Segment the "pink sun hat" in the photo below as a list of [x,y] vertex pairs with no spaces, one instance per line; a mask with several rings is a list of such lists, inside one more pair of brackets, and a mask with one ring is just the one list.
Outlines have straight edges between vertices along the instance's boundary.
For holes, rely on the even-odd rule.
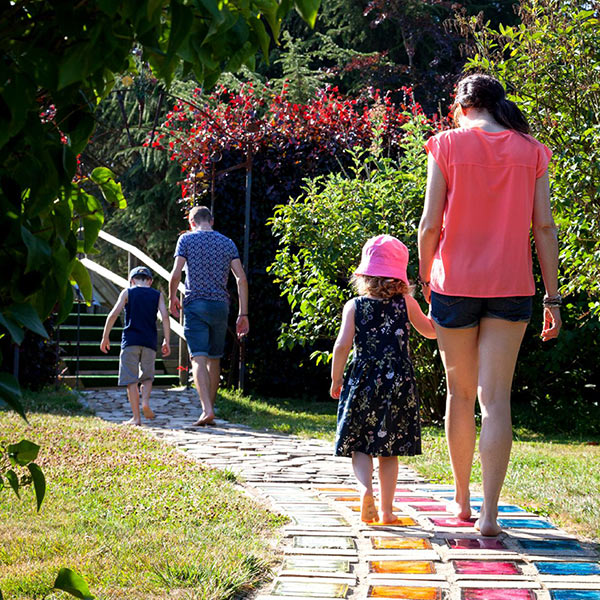
[[386,234],[382,234],[369,239],[363,247],[360,264],[356,270],[354,275],[362,275],[384,277],[399,279],[408,284],[407,271],[409,252],[406,246],[396,238]]

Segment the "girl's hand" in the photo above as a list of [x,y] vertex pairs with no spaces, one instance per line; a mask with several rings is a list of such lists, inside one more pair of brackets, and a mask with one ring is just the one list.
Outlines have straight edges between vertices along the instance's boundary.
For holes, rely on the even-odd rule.
[[427,284],[421,284],[421,290],[425,300],[429,305],[431,301],[431,291],[430,286],[427,282]]
[[341,393],[343,382],[343,380],[332,380],[331,386],[330,389],[330,396],[335,399],[339,399]]
[[543,318],[543,327],[541,335],[542,340],[545,341],[558,337],[562,325],[562,321],[559,307],[544,307]]

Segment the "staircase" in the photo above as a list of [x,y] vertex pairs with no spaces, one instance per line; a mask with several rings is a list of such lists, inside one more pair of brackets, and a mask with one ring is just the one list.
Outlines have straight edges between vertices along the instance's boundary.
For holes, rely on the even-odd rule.
[[[97,388],[116,387],[118,383],[119,358],[122,327],[118,326],[113,327],[110,336],[111,347],[108,354],[102,353],[99,347],[107,314],[84,312],[86,307],[82,304],[80,313],[72,312],[66,320],[60,327],[59,333],[60,357],[67,369],[63,375],[65,382],[74,387],[78,378],[79,385],[85,388]],[[161,359],[159,346],[155,368],[154,386],[176,386],[180,384],[176,369],[177,361],[177,348],[172,348],[171,358],[165,360]],[[117,324],[121,323],[119,318]],[[77,342],[79,337],[79,347]]]

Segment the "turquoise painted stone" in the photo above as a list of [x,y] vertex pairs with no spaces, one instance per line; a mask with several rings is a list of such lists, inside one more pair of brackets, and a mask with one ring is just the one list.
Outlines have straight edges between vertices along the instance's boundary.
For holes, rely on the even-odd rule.
[[534,562],[535,566],[541,574],[552,575],[562,575],[569,576],[578,575],[582,576],[595,575],[600,575],[600,564],[591,562]]
[[515,518],[498,518],[498,524],[503,528],[539,529],[555,529],[556,527],[547,521],[541,519]]
[[580,553],[584,550],[576,540],[539,540],[517,539],[522,548],[531,552],[561,552]]
[[600,600],[600,590],[576,590],[562,589],[560,590],[551,590],[551,600]]

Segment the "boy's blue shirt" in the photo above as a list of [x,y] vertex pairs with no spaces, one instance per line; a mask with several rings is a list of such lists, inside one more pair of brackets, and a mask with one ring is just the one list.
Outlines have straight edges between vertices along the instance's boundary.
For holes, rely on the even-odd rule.
[[128,289],[128,298],[124,310],[125,318],[124,327],[122,335],[121,347],[124,348],[128,346],[143,346],[156,351],[157,347],[157,335],[156,322],[160,293],[158,290],[150,287],[139,287],[135,286]]

